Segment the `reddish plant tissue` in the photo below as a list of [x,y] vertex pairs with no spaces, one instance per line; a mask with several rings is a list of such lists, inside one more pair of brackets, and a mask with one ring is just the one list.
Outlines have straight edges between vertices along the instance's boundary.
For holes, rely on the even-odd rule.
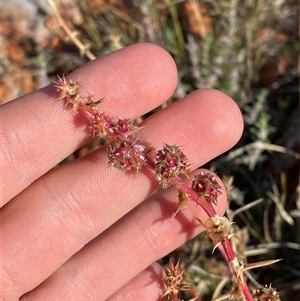
[[172,184],[171,180],[178,177],[182,174],[186,176],[188,167],[187,162],[187,158],[183,152],[181,148],[175,145],[168,145],[166,144],[163,149],[158,151],[156,155],[155,162],[155,178],[162,184],[165,189],[167,187]]
[[[105,139],[109,165],[125,171],[133,169],[139,170],[144,166],[153,172],[153,177],[165,188],[174,185],[178,190],[178,205],[173,215],[174,218],[178,212],[187,206],[190,201],[196,202],[208,215],[208,219],[204,221],[198,220],[206,229],[209,236],[212,240],[215,248],[220,246],[235,278],[235,284],[231,291],[213,300],[218,301],[227,299],[236,300],[240,298],[249,301],[279,301],[279,296],[275,289],[266,286],[258,289],[251,295],[244,275],[244,271],[251,268],[235,256],[230,239],[234,235],[230,233],[231,224],[226,217],[217,215],[213,206],[217,206],[219,197],[223,191],[215,174],[202,171],[194,176],[190,187],[183,181],[182,177],[187,176],[189,167],[188,160],[182,148],[176,145],[165,144],[162,149],[155,152],[152,148],[147,147],[138,136],[138,128],[131,119],[121,119],[111,120],[101,109],[101,105],[106,97],[96,100],[82,92],[83,86],[79,81],[74,82],[63,77],[59,77],[55,85],[58,94],[57,98],[65,101],[67,105],[72,105],[73,110],[80,114],[83,110],[88,117],[88,127],[94,137]],[[193,298],[188,301],[200,300],[193,291],[193,287],[184,281],[184,272],[178,261],[175,265],[171,263],[166,269],[165,283],[166,287],[163,297],[173,301],[183,301],[180,292],[188,289]],[[270,263],[265,262],[251,265],[256,268]]]
[[204,198],[208,203],[212,203],[216,205],[217,205],[218,198],[221,193],[222,193],[220,184],[217,182],[216,177],[214,174],[204,173],[205,172],[200,172],[200,173],[194,176],[194,180],[192,183],[192,189],[197,193],[200,198]]

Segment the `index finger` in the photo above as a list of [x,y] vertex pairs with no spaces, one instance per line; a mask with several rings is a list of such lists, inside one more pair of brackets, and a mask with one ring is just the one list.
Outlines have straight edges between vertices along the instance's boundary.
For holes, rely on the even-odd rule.
[[[12,198],[27,187],[34,181],[78,148],[88,142],[92,137],[88,135],[83,121],[78,118],[74,119],[69,110],[64,110],[63,102],[54,102],[56,95],[54,85],[53,84],[9,103],[0,108],[2,117],[1,138],[2,143],[1,152],[1,167],[3,176],[1,181],[2,199],[1,207]],[[95,100],[107,97],[102,109],[109,115],[113,117],[135,118],[145,113],[159,105],[171,96],[177,83],[177,73],[174,61],[166,51],[156,45],[143,43],[130,46],[92,61],[73,72],[68,78],[82,83],[83,94],[92,95]]]

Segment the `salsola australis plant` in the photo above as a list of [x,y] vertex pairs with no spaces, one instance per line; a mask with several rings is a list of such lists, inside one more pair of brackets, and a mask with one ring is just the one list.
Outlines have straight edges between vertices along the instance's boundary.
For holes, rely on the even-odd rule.
[[[101,105],[105,98],[96,101],[92,96],[83,97],[81,91],[82,85],[78,82],[67,81],[64,77],[59,77],[55,85],[58,93],[58,98],[73,106],[73,111],[83,112],[87,118],[88,126],[94,137],[105,139],[108,156],[109,164],[122,170],[140,169],[146,167],[153,171],[154,178],[165,188],[174,185],[178,191],[178,205],[172,217],[175,218],[178,211],[184,208],[192,200],[206,212],[208,218],[204,221],[197,219],[205,228],[214,245],[214,249],[219,248],[229,265],[232,274],[235,280],[233,287],[228,293],[215,299],[215,301],[227,299],[234,300],[240,299],[250,301],[271,301],[280,300],[277,292],[270,286],[261,287],[251,294],[244,275],[244,271],[274,263],[277,260],[247,264],[237,258],[233,250],[230,240],[234,234],[230,234],[231,222],[224,216],[217,216],[214,206],[218,204],[218,198],[222,192],[214,174],[202,172],[196,174],[190,186],[183,182],[182,176],[186,176],[189,167],[188,160],[180,146],[165,144],[162,150],[158,150],[155,155],[153,149],[145,146],[143,142],[138,136],[138,128],[131,119],[120,119],[113,120],[109,118],[101,110]],[[179,261],[176,265],[172,263],[167,267],[165,280],[166,288],[164,296],[167,300],[182,301],[181,292],[185,290],[190,290],[191,286],[184,281],[184,272],[180,267]],[[196,297],[192,297],[190,301],[199,299]]]

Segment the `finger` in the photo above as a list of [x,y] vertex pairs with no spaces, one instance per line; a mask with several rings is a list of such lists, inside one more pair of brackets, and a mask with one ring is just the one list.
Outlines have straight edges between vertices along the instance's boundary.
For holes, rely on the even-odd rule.
[[[187,209],[180,212],[177,217],[172,219],[172,213],[175,209],[177,200],[177,190],[172,188],[152,196],[128,214],[76,254],[35,290],[27,295],[26,301],[45,300],[51,300],[55,297],[61,300],[65,295],[65,287],[72,288],[70,294],[81,300],[87,295],[92,300],[105,300],[156,260],[166,255],[203,230],[203,226],[195,219],[195,215],[204,222],[208,217],[202,209],[191,203]],[[218,201],[217,214],[222,215],[226,207],[226,194],[222,194]],[[161,292],[158,287],[156,293]]]
[[[57,96],[53,84],[47,87],[9,103],[0,108],[2,117],[1,138],[2,143],[1,152],[1,161],[3,177],[1,182],[3,194],[1,202],[2,206],[13,197],[87,141],[92,138],[87,136],[85,124],[79,117],[75,120],[69,110],[65,109],[62,101],[53,102]],[[82,94],[91,95],[96,99],[107,97],[102,109],[110,116],[115,117],[135,118],[154,108],[170,97],[174,90],[177,82],[177,74],[174,62],[168,53],[161,48],[151,44],[136,44],[102,57],[83,66],[71,74],[68,78],[82,83]]]
[[105,301],[130,301],[134,300],[153,301],[158,301],[162,300],[162,296],[164,291],[164,286],[163,279],[165,275],[163,268],[159,264],[155,262],[127,283],[120,289]]
[[[53,171],[33,184],[3,210],[3,234],[4,240],[3,253],[6,259],[5,264],[11,279],[7,281],[7,294],[18,296],[31,289],[47,277],[72,255],[105,229],[151,194],[158,187],[148,173],[134,173],[130,175],[111,168],[107,168],[107,161],[102,149],[77,161]],[[236,104],[228,97],[218,91],[210,90],[201,90],[191,94],[184,99],[169,107],[162,112],[146,121],[142,134],[154,147],[160,147],[165,141],[184,146],[186,154],[195,167],[220,154],[232,146],[241,136],[242,120]],[[20,265],[25,270],[20,274]],[[160,130],[153,132],[154,127]]]

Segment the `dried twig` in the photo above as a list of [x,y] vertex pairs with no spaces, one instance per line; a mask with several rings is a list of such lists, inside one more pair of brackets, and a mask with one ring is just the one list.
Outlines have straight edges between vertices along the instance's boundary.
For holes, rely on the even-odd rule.
[[59,23],[62,28],[70,39],[76,46],[80,51],[81,56],[82,55],[86,55],[88,59],[93,60],[97,57],[87,48],[89,47],[85,45],[77,38],[76,33],[69,28],[63,19],[60,13],[54,0],[48,0],[48,2],[52,8],[53,12]]

